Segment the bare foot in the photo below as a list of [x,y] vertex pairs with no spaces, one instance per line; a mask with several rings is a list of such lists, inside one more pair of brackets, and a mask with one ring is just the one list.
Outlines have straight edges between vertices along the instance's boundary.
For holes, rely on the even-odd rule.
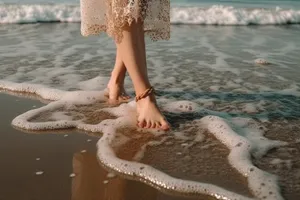
[[169,124],[166,120],[157,106],[155,98],[153,94],[150,94],[150,95],[138,101],[137,103],[138,123],[138,127],[143,128],[149,128],[158,129],[166,131],[170,129],[170,125]]
[[110,81],[107,86],[108,94],[108,96],[109,100],[114,101],[126,101],[130,99],[130,97],[126,92],[124,88],[124,85],[122,84],[113,83]]

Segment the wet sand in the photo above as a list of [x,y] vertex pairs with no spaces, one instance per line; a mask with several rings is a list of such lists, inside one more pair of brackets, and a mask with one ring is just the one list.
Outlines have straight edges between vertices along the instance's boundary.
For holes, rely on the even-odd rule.
[[[0,199],[21,200],[47,199],[98,200],[150,200],[154,199],[169,200],[202,199],[213,199],[207,196],[187,197],[179,196],[175,193],[166,191],[161,192],[143,183],[126,179],[112,174],[100,165],[96,157],[96,143],[102,134],[81,133],[75,130],[46,132],[19,131],[11,126],[11,120],[17,116],[31,109],[45,105],[39,101],[22,97],[12,96],[5,93],[0,93],[1,136],[0,143],[1,152],[0,157],[2,161],[0,175],[2,181],[1,184]],[[127,160],[138,160],[143,163],[148,164],[174,177],[189,180],[211,183],[246,196],[253,197],[247,186],[247,180],[228,164],[227,157],[229,151],[225,146],[207,132],[204,133],[206,139],[188,148],[183,148],[187,144],[171,137],[164,141],[162,145],[146,146],[144,154],[140,160],[136,158],[138,152],[150,141],[159,140],[145,130],[142,135],[136,129],[125,128],[118,131],[119,137],[125,136],[131,139],[115,149],[118,157]],[[263,124],[268,130],[265,136],[271,139],[278,139],[288,142],[288,146],[272,150],[266,155],[260,159],[253,158],[254,164],[262,169],[279,176],[279,181],[284,197],[289,200],[297,200],[300,196],[299,151],[299,121],[295,119],[286,121],[274,121]],[[103,107],[102,103],[91,107],[79,106],[67,111],[75,118],[79,118],[78,113],[89,116],[86,123],[95,124],[105,119],[115,117],[104,113],[97,113],[95,107]],[[45,113],[32,119],[32,121],[42,121],[49,120],[49,113]],[[188,124],[180,129],[188,129],[192,126]],[[35,174],[40,171],[44,173],[40,175]],[[196,130],[190,130],[191,133]]]
[[[25,133],[17,130],[10,125],[13,118],[33,108],[44,105],[38,101],[30,100],[23,98],[14,97],[6,94],[0,94],[0,105],[1,117],[0,126],[1,134],[0,145],[1,151],[0,155],[1,163],[1,174],[0,199],[7,199],[14,200],[21,199],[25,200],[42,199],[71,199],[72,194],[71,189],[72,180],[69,176],[73,171],[72,162],[74,155],[84,149],[91,153],[95,154],[95,145],[98,139],[84,134],[79,134],[75,132],[44,134]],[[45,172],[39,176],[35,174],[38,170]],[[87,142],[88,138],[92,141]],[[35,159],[40,158],[40,160]]]
[[[0,192],[0,200],[37,200],[41,199],[46,200],[64,200],[68,199],[77,200],[123,200],[156,199],[173,200],[190,199],[192,198],[175,197],[164,194],[144,184],[138,182],[117,177],[107,178],[109,172],[100,166],[96,157],[96,143],[100,137],[81,133],[74,131],[64,131],[42,132],[37,133],[20,131],[11,126],[11,121],[18,115],[27,111],[45,105],[39,101],[9,95],[0,91],[0,129],[1,134],[0,144],[1,154],[0,152],[1,166],[0,175],[1,179]],[[35,174],[40,171],[44,172],[41,176]],[[69,177],[74,173],[75,177]],[[86,152],[81,151],[86,150]]]

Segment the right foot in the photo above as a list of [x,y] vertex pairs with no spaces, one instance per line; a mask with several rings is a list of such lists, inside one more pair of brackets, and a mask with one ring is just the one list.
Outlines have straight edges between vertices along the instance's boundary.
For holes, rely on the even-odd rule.
[[149,128],[158,129],[166,131],[170,129],[170,125],[169,124],[164,117],[158,107],[155,99],[154,94],[150,94],[150,95],[142,99],[141,99],[137,102],[138,126],[138,127],[143,128]]

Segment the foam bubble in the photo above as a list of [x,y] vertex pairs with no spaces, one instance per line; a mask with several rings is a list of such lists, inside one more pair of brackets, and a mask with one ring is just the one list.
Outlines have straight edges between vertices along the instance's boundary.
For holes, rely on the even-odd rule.
[[267,65],[271,64],[271,63],[264,59],[260,58],[258,59],[256,59],[255,62],[257,64],[263,65]]
[[237,131],[245,137],[251,142],[252,154],[254,156],[258,158],[264,155],[270,149],[282,146],[287,145],[287,143],[282,141],[270,140],[264,137],[264,132],[265,128],[263,126],[259,126],[253,119],[237,117],[232,119],[232,123],[236,125],[236,127]]
[[112,178],[116,177],[116,174],[112,173],[108,173],[107,176],[107,178]]
[[39,175],[43,175],[45,173],[42,171],[38,171],[34,174]]
[[245,105],[244,103],[243,110],[244,111],[247,113],[256,113],[258,111],[255,105],[251,103],[246,103]]
[[163,109],[169,112],[178,113],[191,113],[199,111],[200,109],[199,105],[193,102],[189,101],[174,101],[176,102],[171,102],[164,105]]

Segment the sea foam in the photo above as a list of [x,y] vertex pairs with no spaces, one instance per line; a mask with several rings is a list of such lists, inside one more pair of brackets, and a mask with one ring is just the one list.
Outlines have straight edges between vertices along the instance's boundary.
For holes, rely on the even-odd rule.
[[[175,6],[171,8],[171,24],[192,24],[215,25],[249,25],[254,24],[258,25],[277,24],[275,25],[284,24],[296,24],[300,23],[300,10],[273,8],[266,9],[258,8],[237,8],[230,6],[215,5],[207,8],[199,7],[181,7]],[[0,4],[0,23],[4,24],[9,23],[25,23],[48,22],[80,22],[80,9],[79,5],[61,4],[39,4],[27,5],[5,4]]]
[[[97,155],[102,164],[119,174],[144,182],[153,186],[190,195],[205,194],[220,199],[260,199],[279,200],[283,199],[280,192],[276,176],[268,173],[254,166],[251,161],[251,155],[255,154],[260,156],[265,153],[267,149],[284,145],[285,143],[264,138],[262,132],[257,130],[261,127],[256,127],[254,122],[248,119],[238,118],[232,121],[232,125],[224,119],[216,116],[209,115],[197,120],[193,120],[193,125],[205,129],[225,145],[230,151],[228,158],[229,164],[247,178],[248,185],[255,198],[250,198],[233,192],[212,184],[179,179],[168,175],[165,173],[150,166],[134,161],[129,161],[118,158],[113,149],[112,144],[117,138],[117,129],[124,127],[135,127],[135,115],[132,115],[135,109],[135,104],[132,102],[111,108],[104,108],[103,110],[116,116],[116,119],[105,119],[97,124],[87,124],[82,120],[73,120],[60,114],[52,115],[58,121],[38,122],[30,121],[36,116],[46,112],[50,113],[64,106],[69,108],[75,105],[87,105],[105,101],[105,97],[104,92],[94,91],[61,91],[56,93],[62,94],[59,98],[51,92],[47,93],[52,89],[42,88],[38,85],[31,84],[28,91],[28,85],[20,83],[12,83],[2,81],[0,87],[3,89],[21,92],[33,93],[38,95],[41,93],[35,91],[43,91],[43,98],[56,100],[46,106],[29,111],[15,118],[12,122],[13,125],[23,129],[36,130],[43,130],[69,128],[76,128],[92,132],[102,132],[103,136],[97,143],[98,150]],[[165,101],[164,109],[169,112],[177,113],[181,110],[180,106],[189,108],[190,105],[192,109],[182,110],[183,113],[193,113],[199,111],[200,107],[194,103],[187,101],[181,101],[177,103]],[[160,144],[166,140],[162,139],[161,141],[150,141],[150,145]],[[203,133],[201,130],[198,135],[203,138]],[[199,136],[193,139],[198,140]],[[139,157],[143,157],[142,153]],[[252,124],[249,129],[249,124]]]

